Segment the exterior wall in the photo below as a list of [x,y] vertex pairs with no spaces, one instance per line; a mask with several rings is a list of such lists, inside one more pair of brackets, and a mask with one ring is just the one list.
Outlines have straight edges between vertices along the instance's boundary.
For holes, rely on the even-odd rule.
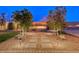
[[[39,30],[39,29],[46,29],[48,27],[46,26],[47,25],[47,22],[33,22],[31,27],[30,27],[30,29],[36,29],[36,30]],[[73,22],[73,23],[67,23],[68,26],[66,28],[68,28],[68,27],[79,27],[79,22],[78,23]],[[12,23],[14,24],[14,31],[20,31],[21,29],[20,26],[18,25],[18,23],[15,22]],[[0,26],[0,30],[7,30],[8,29],[8,22],[7,21],[5,25],[2,26]],[[75,24],[74,23],[75,23]]]
[[29,27],[32,29],[46,29],[46,26],[31,26],[33,27]]
[[[46,29],[46,22],[42,23],[44,22],[33,22],[31,28],[30,26],[30,30],[35,29],[37,30],[42,29]],[[21,29],[19,25],[17,24],[19,23],[13,22],[14,26],[14,31],[20,31]]]
[[14,31],[20,31],[21,30],[19,25],[17,24],[19,23],[13,22],[14,26]]
[[8,22],[6,22],[5,26],[5,30],[9,29],[8,28]]
[[8,22],[6,22],[5,25],[0,26],[0,30],[7,30],[8,26]]

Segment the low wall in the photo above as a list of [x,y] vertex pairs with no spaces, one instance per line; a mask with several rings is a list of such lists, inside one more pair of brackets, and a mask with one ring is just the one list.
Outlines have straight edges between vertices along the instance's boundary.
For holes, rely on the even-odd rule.
[[74,30],[73,31],[71,30],[65,30],[65,32],[66,34],[74,36],[79,38],[79,29],[78,31]]

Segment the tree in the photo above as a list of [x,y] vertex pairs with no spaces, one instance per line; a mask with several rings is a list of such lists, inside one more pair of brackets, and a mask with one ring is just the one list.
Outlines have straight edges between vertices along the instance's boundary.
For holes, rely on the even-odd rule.
[[61,33],[64,29],[65,25],[65,20],[66,12],[66,8],[62,6],[58,6],[60,7],[56,7],[56,14],[57,22],[59,26],[59,30]]
[[18,26],[20,26],[22,18],[21,20],[22,15],[21,17],[20,12],[21,11],[17,11],[13,12],[12,18],[14,19],[12,19],[14,23],[18,23],[17,24],[16,26],[18,30]]
[[65,26],[64,25],[65,21],[64,23],[66,12],[66,11],[65,7],[61,7],[63,6],[59,7],[55,7],[57,8],[53,11],[54,10],[50,11],[49,10],[48,21],[48,25],[49,29],[54,30],[55,30],[58,32],[56,33],[61,32],[63,31]]
[[31,26],[32,22],[32,15],[30,11],[27,10],[29,9],[22,9],[24,10],[16,11],[13,13],[13,17],[14,21],[18,23],[20,26],[22,30],[21,32],[25,32],[28,31],[30,26]]
[[29,30],[29,28],[32,24],[32,16],[31,12],[26,9],[22,10],[21,13],[22,17],[21,20],[22,18],[21,23],[21,28],[22,26],[24,30],[27,31]]
[[5,22],[6,17],[5,19],[5,13],[1,13],[0,20],[0,25],[2,29],[4,28],[6,21]]

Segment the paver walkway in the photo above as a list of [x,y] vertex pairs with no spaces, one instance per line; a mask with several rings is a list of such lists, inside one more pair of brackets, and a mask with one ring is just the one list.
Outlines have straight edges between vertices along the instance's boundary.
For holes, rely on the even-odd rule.
[[13,38],[4,42],[0,44],[0,52],[76,52],[77,51],[78,53],[79,49],[79,38],[77,38],[70,36],[65,36],[66,38],[67,39],[63,40],[56,36],[55,34],[51,33],[36,32],[28,32],[24,35],[26,36],[21,37],[24,39],[20,40],[16,39],[18,38]]

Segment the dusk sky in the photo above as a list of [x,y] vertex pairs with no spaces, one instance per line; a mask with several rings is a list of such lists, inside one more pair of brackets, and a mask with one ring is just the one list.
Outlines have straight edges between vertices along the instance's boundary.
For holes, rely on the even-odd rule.
[[[7,20],[9,20],[12,14],[12,12],[16,11],[17,10],[21,10],[25,8],[27,9],[32,13],[33,17],[33,21],[42,21],[43,18],[48,15],[49,10],[51,10],[55,9],[55,6],[0,6],[0,13],[6,13]],[[66,6],[67,12],[66,16],[66,20],[67,22],[71,22],[75,21],[75,22],[79,21],[79,6]]]

